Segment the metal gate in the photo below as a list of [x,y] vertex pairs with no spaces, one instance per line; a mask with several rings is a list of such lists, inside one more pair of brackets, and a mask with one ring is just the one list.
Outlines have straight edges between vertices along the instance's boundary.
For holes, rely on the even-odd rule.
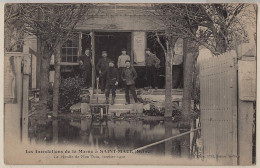
[[203,144],[204,148],[203,151],[205,160],[213,159],[215,161],[220,164],[227,165],[237,165],[237,59],[235,51],[231,51],[219,56],[215,57],[205,60],[200,63],[200,98],[201,120],[201,132],[203,140]]

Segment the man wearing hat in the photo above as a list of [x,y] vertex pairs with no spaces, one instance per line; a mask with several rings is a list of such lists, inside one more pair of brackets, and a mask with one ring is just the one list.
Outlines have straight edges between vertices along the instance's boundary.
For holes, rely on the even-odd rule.
[[121,79],[125,82],[125,91],[126,105],[130,104],[130,102],[129,91],[130,91],[134,99],[135,103],[138,103],[137,94],[136,96],[135,81],[136,77],[137,79],[137,74],[134,68],[135,67],[130,66],[131,64],[130,65],[130,60],[126,60],[125,62],[126,64],[126,68],[124,68],[121,75]]
[[110,60],[112,61],[109,61],[109,66],[108,70],[106,74],[106,90],[105,88],[106,101],[107,105],[109,102],[109,98],[110,90],[112,90],[112,98],[111,105],[113,105],[115,101],[116,93],[116,88],[118,84],[119,78],[119,74],[117,69],[114,65],[114,61]]
[[81,73],[82,78],[83,76],[84,82],[86,87],[89,88],[91,86],[92,80],[92,61],[90,51],[88,48],[84,51],[86,52],[81,56],[79,58],[79,62]]
[[150,88],[152,88],[152,86],[156,88],[157,88],[157,70],[160,66],[160,61],[155,54],[151,53],[150,49],[148,48],[146,48],[145,51],[145,58],[146,72],[147,86]]
[[[122,54],[118,57],[118,61],[117,63],[119,70],[119,74],[121,77],[122,71],[126,66],[125,62],[127,61],[125,60],[129,60],[130,62],[130,56],[126,54],[126,49],[124,48],[120,51],[122,51]],[[121,79],[119,82],[120,87],[124,87],[124,83]]]
[[109,68],[109,62],[112,61],[108,58],[107,57],[107,51],[102,51],[102,58],[100,59],[99,60],[97,64],[96,68],[99,73],[101,79],[99,80],[101,80],[101,84],[100,89],[101,87],[101,91],[103,94],[105,89],[106,83],[106,74]]

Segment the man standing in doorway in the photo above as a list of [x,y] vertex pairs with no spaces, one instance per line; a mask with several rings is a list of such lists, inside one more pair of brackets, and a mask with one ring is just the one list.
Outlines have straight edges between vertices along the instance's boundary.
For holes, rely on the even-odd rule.
[[[130,56],[126,54],[126,49],[124,48],[120,51],[122,51],[122,53],[118,58],[118,62],[117,62],[119,70],[119,75],[121,76],[123,70],[126,66],[126,60],[129,60],[130,62]],[[124,88],[124,83],[121,79],[119,82],[119,86],[122,88]]]
[[109,62],[112,61],[108,58],[107,57],[107,51],[102,51],[102,57],[98,62],[96,68],[99,73],[100,79],[101,77],[100,81],[101,79],[101,84],[100,89],[101,87],[101,93],[104,93],[105,88],[106,84],[106,74],[109,68]]
[[106,97],[106,101],[107,105],[109,102],[109,98],[110,90],[112,90],[112,98],[111,105],[113,105],[115,101],[116,93],[116,88],[118,84],[119,76],[117,68],[114,65],[114,61],[110,61],[109,64],[109,68],[107,72],[106,86],[105,93]]
[[145,51],[146,54],[145,55],[146,74],[147,85],[149,89],[153,87],[155,87],[156,90],[157,88],[157,71],[160,66],[160,61],[155,54],[151,53],[150,49],[148,48],[146,48]]
[[79,62],[81,73],[82,78],[84,79],[84,83],[85,87],[89,88],[90,86],[91,88],[92,80],[92,60],[90,52],[91,51],[87,48],[82,56],[79,57]]
[[137,74],[134,68],[135,67],[130,66],[130,61],[128,60],[125,61],[126,64],[126,68],[124,68],[121,75],[121,79],[125,82],[125,91],[126,105],[130,104],[129,89],[134,99],[135,103],[138,103],[135,87],[135,79],[137,78]]

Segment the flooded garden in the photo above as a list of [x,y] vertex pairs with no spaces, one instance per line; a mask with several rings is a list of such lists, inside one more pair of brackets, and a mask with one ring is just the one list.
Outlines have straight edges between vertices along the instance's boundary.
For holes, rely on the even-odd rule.
[[[29,140],[31,144],[39,144],[50,145],[54,144],[63,145],[78,145],[94,149],[127,150],[130,152],[136,149],[173,136],[189,131],[189,128],[182,127],[180,122],[161,120],[140,120],[105,119],[107,118],[101,119],[88,118],[69,119],[51,119],[44,121],[35,118],[29,119]],[[201,158],[202,147],[200,145],[200,131],[194,131],[194,132],[175,138],[171,140],[148,147],[141,151],[139,151],[151,155],[169,155],[178,158]]]

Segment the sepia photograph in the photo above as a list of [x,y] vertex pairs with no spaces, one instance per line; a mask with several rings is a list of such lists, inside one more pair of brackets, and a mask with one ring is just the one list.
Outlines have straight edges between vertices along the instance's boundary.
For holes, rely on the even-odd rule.
[[251,166],[256,164],[256,129],[257,65],[257,19],[258,5],[253,3],[5,3],[3,12],[4,28],[4,87],[4,138],[4,164],[9,165],[161,165],[184,166]]

